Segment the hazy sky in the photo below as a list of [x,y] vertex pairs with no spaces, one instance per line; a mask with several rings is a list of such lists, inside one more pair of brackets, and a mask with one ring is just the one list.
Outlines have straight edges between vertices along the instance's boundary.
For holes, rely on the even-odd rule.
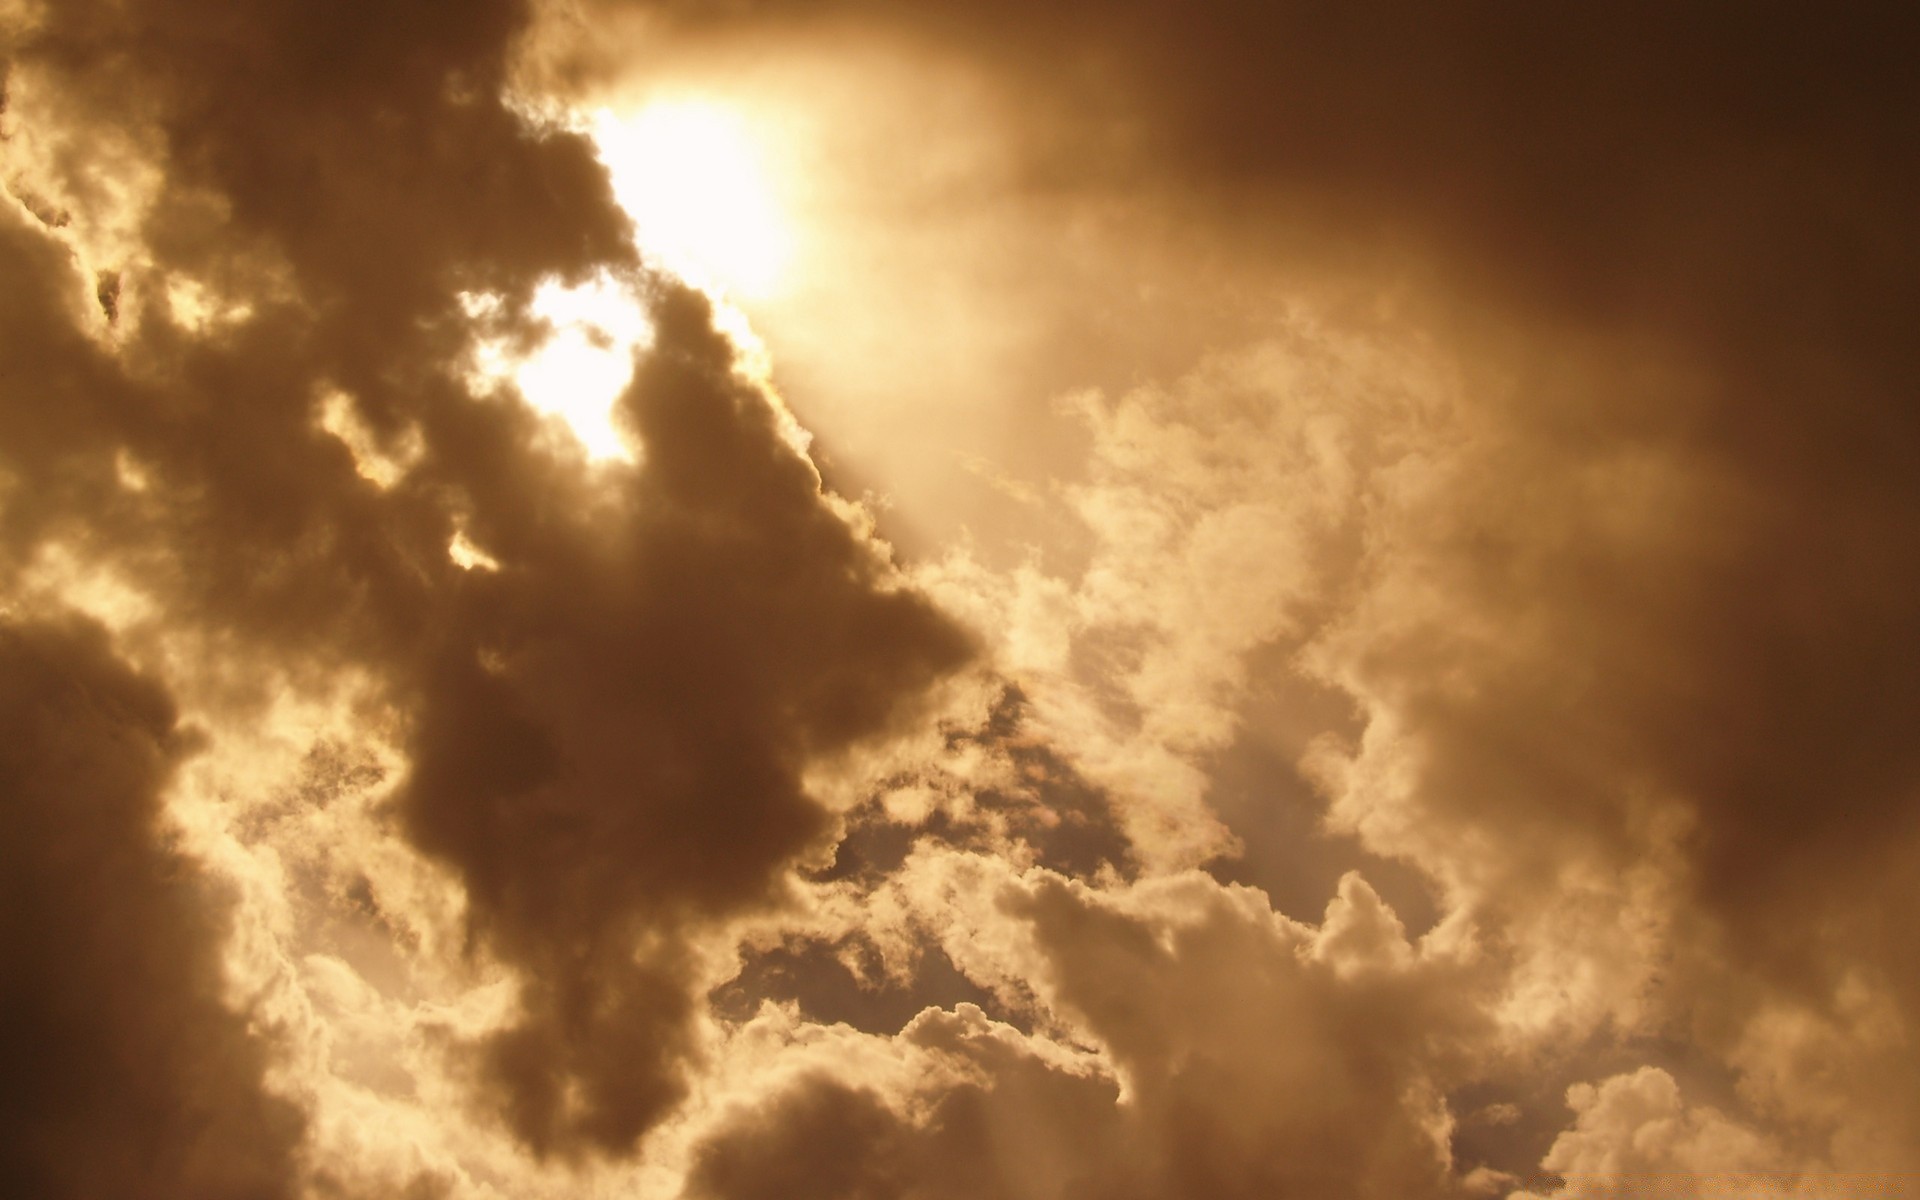
[[1920,1190],[1920,374],[1920,46],[1901,6],[1087,0],[0,0],[0,1194],[54,1200],[1293,1200],[1777,1197],[1880,1200]]

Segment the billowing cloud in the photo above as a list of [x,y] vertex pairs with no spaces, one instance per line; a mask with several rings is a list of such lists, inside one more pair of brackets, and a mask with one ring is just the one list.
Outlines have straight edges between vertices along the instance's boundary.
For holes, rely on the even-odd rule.
[[[494,1043],[490,1068],[505,1086],[516,1125],[541,1146],[578,1124],[609,1149],[624,1148],[678,1096],[672,1082],[692,1010],[675,932],[686,924],[774,901],[781,869],[821,842],[829,813],[801,787],[803,767],[886,728],[902,698],[917,695],[968,655],[966,639],[920,599],[889,583],[885,560],[820,495],[815,473],[783,440],[767,398],[732,375],[730,348],[710,327],[705,305],[682,293],[655,309],[659,342],[631,386],[628,412],[649,456],[623,496],[608,499],[587,525],[519,521],[514,513],[473,527],[502,567],[473,577],[448,653],[428,683],[401,816],[418,844],[462,874],[477,932],[530,975],[527,1023]],[[571,1119],[563,1095],[570,1084],[582,1088]]]
[[[10,1154],[35,1191],[218,1194],[1021,1196],[1623,1194],[1655,1177],[1705,1196],[1735,1178],[1798,1194],[1916,1169],[1916,791],[1914,361],[1914,109],[1901,40],[1880,13],[1486,6],[679,4],[76,3],[9,6],[0,220],[0,604],[7,608],[6,850],[25,906],[4,947],[14,1030]],[[742,307],[668,274],[612,188],[586,112],[670,77],[837,128],[791,221],[798,298]],[[607,406],[591,446],[565,420]]]
[[[265,679],[190,678],[222,720],[245,720],[252,696],[346,666],[371,674],[390,707],[407,777],[391,798],[393,823],[462,885],[472,946],[524,975],[517,1017],[484,1041],[476,1078],[535,1151],[625,1150],[679,1098],[705,968],[692,941],[703,924],[778,901],[780,872],[821,843],[830,814],[802,785],[806,769],[890,728],[908,703],[970,655],[968,638],[895,579],[883,548],[823,492],[775,399],[739,374],[706,300],[676,282],[639,275],[603,175],[581,136],[539,128],[505,107],[499,71],[515,10],[389,28],[348,24],[319,39],[312,12],[289,6],[214,24],[139,11],[61,9],[32,30],[23,76],[54,136],[83,140],[88,120],[139,119],[165,183],[144,216],[148,261],[131,263],[104,345],[68,297],[76,283],[55,246],[15,231],[23,266],[13,349],[29,394],[9,408],[12,554],[25,561],[64,535],[127,574],[173,624],[252,660]],[[535,282],[595,265],[618,272],[652,319],[653,345],[623,398],[623,420],[646,462],[594,472],[535,432],[535,416],[509,399],[470,396],[460,373],[469,293],[492,292],[523,311]],[[164,286],[173,271],[231,278],[248,312],[217,336],[195,337]],[[395,468],[359,470],[352,441],[394,448]],[[487,556],[479,569],[448,554],[457,532]],[[325,416],[343,403],[353,419],[343,440]],[[214,658],[187,674],[224,676],[236,665]],[[78,188],[56,160],[45,184]],[[274,281],[248,290],[250,268]]]
[[947,930],[946,950],[963,971],[1007,999],[1036,1032],[989,1020],[973,1005],[924,1012],[885,1047],[886,1060],[907,1060],[909,1087],[854,1054],[787,1072],[790,1083],[726,1121],[696,1152],[693,1195],[768,1195],[794,1179],[821,1181],[824,1195],[1144,1196],[1263,1195],[1295,1187],[1344,1196],[1463,1193],[1469,1182],[1452,1164],[1444,1089],[1464,1076],[1490,1030],[1478,1007],[1487,981],[1471,948],[1438,933],[1417,946],[1360,876],[1348,876],[1317,929],[1274,914],[1258,891],[1224,888],[1197,872],[1124,887],[1092,887],[1041,869],[1015,873],[990,857],[925,851],[899,874],[905,913]]
[[174,849],[162,820],[161,794],[197,735],[180,725],[166,690],[113,657],[104,631],[83,621],[8,621],[0,627],[0,717],[9,733],[0,751],[0,962],[0,1033],[7,1073],[4,1135],[0,1135],[0,1180],[10,1193],[61,1198],[137,1193],[159,1197],[291,1197],[304,1124],[299,1110],[263,1085],[271,1048],[226,1001],[220,958],[227,908],[216,882],[197,862]]

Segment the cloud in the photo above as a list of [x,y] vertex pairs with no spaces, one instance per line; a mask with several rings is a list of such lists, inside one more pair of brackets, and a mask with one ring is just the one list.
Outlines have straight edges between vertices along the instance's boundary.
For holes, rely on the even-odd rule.
[[[8,412],[8,554],[24,560],[60,537],[135,579],[160,614],[144,634],[160,651],[189,637],[206,656],[179,671],[192,702],[225,723],[252,720],[280,689],[318,688],[343,669],[367,674],[405,767],[389,819],[463,887],[472,952],[516,970],[524,983],[509,1026],[479,1038],[474,1082],[536,1153],[622,1155],[681,1098],[707,984],[706,933],[730,917],[779,904],[783,874],[827,836],[831,813],[802,786],[806,770],[891,731],[929,688],[971,656],[968,638],[907,587],[848,507],[825,496],[775,397],[743,377],[705,299],[678,282],[639,274],[627,227],[585,139],[512,111],[502,98],[504,54],[524,14],[516,6],[358,19],[285,3],[236,14],[81,5],[40,14],[21,55],[28,113],[79,151],[48,166],[48,189],[73,188],[92,133],[123,122],[164,181],[141,218],[143,258],[123,265],[125,303],[105,341],[88,333],[61,250],[16,215],[7,242],[20,268],[8,328],[9,370],[35,382]],[[595,471],[536,433],[538,419],[512,397],[471,395],[460,362],[483,328],[534,337],[537,284],[606,270],[646,308],[655,333],[619,409],[646,462]],[[220,280],[243,313],[214,332],[184,319],[164,286],[171,272]],[[408,466],[372,481],[329,426],[344,404],[358,438]],[[457,532],[482,549],[497,569],[467,572],[447,552]],[[491,315],[468,311],[472,293],[503,297]],[[146,486],[130,490],[115,463],[136,463]]]
[[1786,1169],[1784,1153],[1750,1130],[1711,1109],[1686,1105],[1672,1077],[1657,1068],[1649,1067],[1599,1083],[1577,1085],[1568,1092],[1568,1104],[1577,1113],[1574,1127],[1558,1138],[1542,1165],[1567,1179],[1566,1185],[1551,1194],[1564,1197],[1651,1194],[1686,1196],[1745,1194],[1763,1188],[1790,1195],[1796,1173]]
[[1014,872],[991,857],[924,849],[899,875],[910,912],[947,932],[946,949],[963,972],[1023,1004],[1038,1025],[1033,1034],[990,1020],[974,1005],[924,1012],[896,1036],[866,1035],[881,1061],[899,1063],[899,1077],[875,1069],[863,1054],[796,1067],[783,1088],[741,1105],[696,1147],[689,1194],[748,1198],[781,1186],[818,1186],[825,1195],[1143,1196],[1262,1195],[1293,1187],[1346,1196],[1451,1194],[1459,1189],[1447,1146],[1451,1123],[1441,1092],[1462,1075],[1489,1028],[1475,1010],[1485,980],[1464,947],[1408,942],[1396,919],[1358,875],[1349,877],[1317,930],[1274,914],[1260,895],[1191,873],[1120,887],[1089,886],[1040,869]]
[[[1911,1170],[1920,1121],[1909,1044],[1920,988],[1905,942],[1916,904],[1912,647],[1914,183],[1907,67],[1880,15],[1750,12],[1736,26],[1680,9],[1277,5],[585,5],[583,25],[636,10],[662,47],[836,36],[966,61],[996,116],[986,187],[1079,219],[1109,282],[1151,265],[1219,322],[1163,338],[1145,301],[1046,315],[1063,348],[1031,379],[1091,377],[1070,418],[1089,453],[1003,485],[1056,541],[1007,568],[991,546],[907,573],[798,446],[792,418],[688,286],[644,271],[593,148],[514,87],[585,88],[629,43],[596,34],[601,63],[566,62],[557,8],[101,3],[10,8],[7,205],[0,217],[0,561],[17,611],[86,607],[114,634],[22,633],[24,733],[3,747],[29,770],[74,738],[128,809],[17,840],[24,861],[110,831],[138,870],[84,900],[153,926],[136,944],[87,925],[113,954],[177,945],[148,988],[166,1027],[114,1007],[73,1042],[160,1065],[142,1086],[187,1089],[223,1150],[177,1164],[183,1191],[284,1186],[300,1123],[258,1093],[269,1060],[295,1081],[313,1145],[335,1153],[398,1112],[375,1169],[318,1168],[331,1188],[654,1187],[743,1197],[774,1190],[793,1161],[822,1194],[1408,1194],[1494,1189],[1540,1156],[1576,1196],[1623,1170]],[[643,311],[653,333],[611,417],[642,453],[596,465],[507,387],[474,380],[475,351],[538,352],[540,295],[593,283]],[[286,1027],[272,1052],[216,1001],[221,922],[171,884],[149,828],[178,742],[172,705],[208,732],[205,758],[233,775],[166,800],[234,894],[229,949]],[[240,761],[303,704],[299,753],[347,726],[382,767],[360,784]],[[1250,878],[1312,868],[1337,885],[1317,927],[1222,879],[1240,849]],[[82,1100],[23,1090],[78,1140],[121,1128],[110,1070],[91,1062]],[[1244,834],[1280,805],[1323,809],[1338,850]],[[1500,1114],[1509,1156],[1473,1175],[1455,1106]],[[1433,922],[1388,902],[1387,859],[1433,890]],[[1021,301],[965,296],[928,270],[911,294],[1020,317]],[[1575,1119],[1548,1148],[1538,1094],[1575,1079]],[[893,988],[884,1005],[835,999],[831,971]],[[777,949],[804,979],[753,1016]],[[203,1050],[211,1091],[178,1076],[174,1037]],[[890,362],[947,334],[895,322]],[[27,940],[85,989],[92,960]]]
[[[820,497],[817,477],[784,441],[768,400],[732,375],[730,347],[707,324],[706,306],[683,293],[656,308],[657,347],[638,370],[626,409],[649,455],[625,492],[587,526],[524,528],[507,513],[473,527],[503,568],[473,580],[463,620],[429,686],[400,812],[419,845],[454,865],[465,880],[476,929],[534,980],[526,999],[538,1038],[507,1034],[492,1053],[520,1126],[538,1145],[557,1135],[560,1086],[568,1078],[584,1081],[584,1108],[609,1122],[592,1136],[611,1149],[628,1143],[678,1096],[670,1086],[614,1097],[632,1078],[670,1078],[691,1013],[674,942],[677,927],[775,901],[781,872],[827,834],[827,811],[801,788],[804,766],[886,729],[898,706],[966,659],[967,641],[919,598],[891,583],[884,559]],[[636,946],[664,936],[661,965],[631,964]],[[614,1036],[629,1037],[636,1063],[609,1049]]]
[[[1915,569],[1912,390],[1920,374],[1901,316],[1916,309],[1912,106],[1889,15],[1772,9],[1729,22],[1703,12],[1640,4],[1580,13],[1504,4],[1457,13],[1413,5],[1136,5],[1015,10],[998,5],[669,7],[690,41],[852,24],[923,53],[959,56],[1021,98],[1011,190],[1086,214],[1117,194],[1199,225],[1319,303],[1373,313],[1384,337],[1425,342],[1456,376],[1455,401],[1423,422],[1363,409],[1355,424],[1404,435],[1414,452],[1361,469],[1332,598],[1293,636],[1265,604],[1266,625],[1219,612],[1257,572],[1243,563],[1203,564],[1209,523],[1319,481],[1301,467],[1247,479],[1241,461],[1286,462],[1286,439],[1239,429],[1218,394],[1153,423],[1138,487],[1111,494],[1101,510],[1114,537],[1171,548],[1127,559],[1165,571],[1115,572],[1109,605],[1147,627],[1146,650],[1095,671],[1107,683],[1168,678],[1149,671],[1212,639],[1228,665],[1270,638],[1360,705],[1363,732],[1331,728],[1311,760],[1336,825],[1429,874],[1514,968],[1500,1011],[1513,1028],[1635,1041],[1670,1034],[1687,1054],[1736,1068],[1777,1119],[1810,1121],[1850,1165],[1909,1161],[1910,1110],[1876,1071],[1871,1101],[1816,1103],[1787,1044],[1818,1043],[1866,1004],[1884,1032],[1842,1034],[1848,1060],[1912,1027],[1920,1000],[1887,914],[1910,914],[1916,756],[1906,597]],[[1084,624],[1070,585],[1026,569],[964,582],[1036,675],[1057,670]],[[1206,820],[1207,754],[1190,755],[1176,789],[1141,768],[1143,745],[1126,740],[1125,786],[1179,792],[1182,813],[1167,832],[1221,845]],[[1208,466],[1220,494],[1195,493],[1177,471],[1184,445],[1226,425],[1252,445]],[[1235,702],[1193,675],[1166,689],[1166,711],[1216,717]],[[1069,753],[1107,749],[1102,722],[1054,726]],[[1240,544],[1253,556],[1289,526],[1267,512]],[[1276,388],[1268,412],[1304,402]]]
[[8,1192],[54,1198],[139,1193],[163,1198],[294,1196],[304,1124],[299,1109],[264,1086],[271,1049],[227,1002],[220,954],[228,907],[203,866],[175,849],[161,818],[161,795],[197,735],[179,726],[167,691],[114,657],[103,630],[78,620],[0,623],[0,718],[9,734],[0,748],[0,870],[5,899],[0,906],[0,1039],[7,1068],[0,1178]]

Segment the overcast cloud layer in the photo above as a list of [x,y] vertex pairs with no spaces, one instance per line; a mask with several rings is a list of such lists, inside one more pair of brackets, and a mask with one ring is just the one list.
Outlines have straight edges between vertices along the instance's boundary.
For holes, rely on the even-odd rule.
[[[59,2],[6,4],[0,155],[0,1192],[41,1197],[1245,1198],[1907,1196],[1920,1163],[1920,973],[1907,943],[1920,910],[1920,428],[1920,238],[1913,34],[1892,7],[1174,4],[582,3]],[[672,79],[804,105],[833,131],[811,209],[834,256],[781,302],[741,310],[658,267],[570,112]],[[554,344],[553,288],[587,289],[644,329],[612,415],[630,457],[598,460],[485,362]]]

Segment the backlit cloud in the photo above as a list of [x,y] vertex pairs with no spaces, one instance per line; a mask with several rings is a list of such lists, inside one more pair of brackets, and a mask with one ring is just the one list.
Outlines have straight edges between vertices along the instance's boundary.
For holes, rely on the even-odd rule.
[[414,3],[63,1],[0,7],[0,852],[5,1105],[0,1190],[34,1196],[884,1198],[1903,1196],[1920,1164],[1920,974],[1906,943],[1920,903],[1915,385],[1917,134],[1909,55],[1892,12],[1304,4]]

